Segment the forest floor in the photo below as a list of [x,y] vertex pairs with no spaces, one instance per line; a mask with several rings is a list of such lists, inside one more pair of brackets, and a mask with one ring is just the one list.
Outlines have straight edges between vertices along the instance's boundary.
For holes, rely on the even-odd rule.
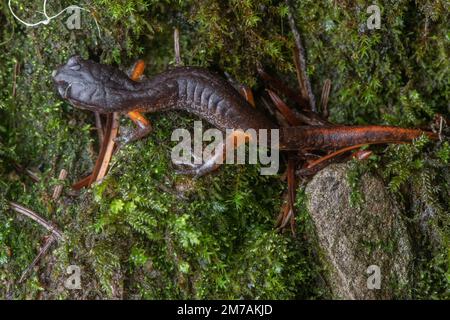
[[[147,62],[146,76],[151,76],[174,65],[173,30],[179,28],[182,59],[185,65],[202,66],[223,73],[252,88],[257,98],[266,92],[256,70],[260,65],[298,89],[292,53],[294,42],[287,20],[287,8],[284,1],[263,0],[131,1],[79,1],[81,20],[67,12],[47,23],[30,28],[14,18],[6,0],[0,2],[0,198],[0,299],[94,298],[174,299],[178,298],[319,299],[332,297],[324,278],[325,267],[315,240],[315,231],[305,204],[304,180],[299,185],[296,202],[297,237],[273,229],[286,187],[280,176],[261,176],[257,165],[225,166],[216,173],[195,180],[175,174],[170,161],[171,133],[174,128],[191,128],[196,118],[182,113],[155,114],[150,116],[155,131],[147,138],[127,146],[114,156],[109,173],[102,182],[80,192],[71,192],[69,186],[90,172],[97,156],[98,145],[94,114],[76,109],[60,99],[52,83],[52,71],[74,54],[127,70],[139,57]],[[367,1],[308,1],[292,1],[297,22],[302,35],[313,91],[318,98],[326,79],[331,79],[330,120],[342,124],[387,124],[408,127],[436,128],[436,118],[449,116],[449,5],[447,1],[375,1],[381,10],[381,29],[368,30]],[[355,187],[354,197],[358,201],[358,179],[368,170],[382,178],[390,194],[403,206],[402,219],[408,222],[408,231],[414,245],[413,281],[408,292],[408,298],[449,299],[450,277],[450,145],[448,141],[429,142],[426,138],[412,144],[373,147],[374,155],[367,161],[357,165],[349,178]],[[55,224],[64,233],[64,241],[57,242],[20,282],[21,276],[36,256],[50,233],[42,226],[10,209],[10,200],[23,205]],[[29,23],[42,20],[43,1],[10,1],[16,16]],[[433,231],[427,234],[420,226],[423,216],[415,215],[410,198],[412,188],[417,189],[429,215],[426,222]],[[70,265],[81,267],[82,290],[68,290],[64,285]],[[53,200],[52,195],[62,168],[68,172],[61,197]],[[52,1],[47,6],[48,15],[52,16],[73,3],[69,1]]]

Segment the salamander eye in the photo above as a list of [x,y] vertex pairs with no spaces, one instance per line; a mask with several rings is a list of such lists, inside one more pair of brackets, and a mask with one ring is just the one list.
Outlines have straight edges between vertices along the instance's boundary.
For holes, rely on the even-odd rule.
[[66,66],[72,70],[76,71],[80,69],[80,64],[79,64],[81,57],[78,55],[74,55],[76,56],[72,56],[68,61],[66,65],[68,65]]

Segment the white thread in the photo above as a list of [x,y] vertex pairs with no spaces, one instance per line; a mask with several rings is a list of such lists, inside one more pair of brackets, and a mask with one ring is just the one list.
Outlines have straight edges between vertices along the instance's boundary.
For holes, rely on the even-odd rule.
[[[43,12],[39,11],[36,11],[44,15],[45,19],[46,20],[42,20],[35,23],[29,23],[23,20],[16,15],[13,10],[11,6],[11,0],[9,0],[8,3],[9,8],[11,13],[14,17],[16,19],[23,24],[29,27],[32,27],[37,26],[41,24],[48,25],[51,21],[70,9],[77,9],[82,10],[87,12],[91,12],[89,10],[76,5],[71,5],[67,7],[55,15],[50,17],[47,13],[46,9],[47,5],[47,0],[44,0],[43,7]],[[98,30],[99,36],[101,39],[100,29],[96,19],[95,20],[95,16],[94,19],[96,26]]]

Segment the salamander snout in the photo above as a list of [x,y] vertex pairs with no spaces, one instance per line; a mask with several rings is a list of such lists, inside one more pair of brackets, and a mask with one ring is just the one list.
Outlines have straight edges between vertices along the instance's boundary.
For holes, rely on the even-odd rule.
[[122,107],[124,98],[127,96],[122,93],[134,89],[133,85],[125,73],[119,72],[108,66],[106,66],[90,60],[85,60],[77,55],[70,58],[65,64],[59,66],[52,74],[53,81],[58,92],[63,99],[67,100],[74,106],[78,108],[105,113],[111,112]]
[[61,97],[65,99],[69,98],[68,94],[68,90],[71,82],[69,78],[65,75],[63,67],[60,67],[52,72],[52,77],[56,88]]
[[67,99],[71,104],[77,107],[86,109],[93,105],[92,96],[92,77],[91,72],[86,62],[80,56],[76,55],[71,57],[66,64],[60,66],[52,72],[53,81],[58,92],[63,99]]

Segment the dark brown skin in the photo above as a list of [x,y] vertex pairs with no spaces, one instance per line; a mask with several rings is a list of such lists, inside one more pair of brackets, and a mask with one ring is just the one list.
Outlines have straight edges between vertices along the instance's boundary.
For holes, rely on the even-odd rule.
[[307,126],[280,128],[280,150],[316,150],[321,149],[330,150],[343,148],[348,146],[366,144],[394,143],[409,142],[423,134],[428,135],[432,140],[438,137],[433,133],[416,129],[412,129],[389,126],[384,126],[369,125],[365,126]]
[[[144,62],[138,60],[130,77],[118,69],[74,56],[68,62],[53,73],[53,78],[57,89],[61,96],[76,107],[100,113],[109,113],[109,118],[116,117],[118,113],[127,114],[138,127],[131,135],[122,135],[121,141],[126,143],[141,138],[150,133],[152,125],[140,112],[155,112],[173,110],[183,110],[201,117],[220,130],[235,129],[229,137],[233,140],[243,133],[236,129],[279,129],[279,150],[296,151],[287,153],[289,158],[287,168],[288,191],[287,204],[281,212],[277,222],[278,229],[282,230],[289,224],[294,235],[295,223],[294,215],[296,152],[303,154],[313,150],[335,151],[315,161],[314,168],[310,167],[303,168],[297,173],[303,175],[311,175],[324,166],[335,156],[366,144],[393,143],[409,142],[423,134],[437,140],[437,134],[416,129],[408,129],[386,126],[336,126],[321,118],[319,114],[304,109],[300,115],[294,114],[274,92],[269,92],[274,103],[292,127],[280,127],[259,110],[246,101],[243,97],[231,84],[215,74],[204,69],[192,67],[178,67],[160,74],[149,80],[137,81],[144,70]],[[222,144],[219,152],[202,164],[177,172],[200,176],[215,170],[224,158],[227,144]],[[96,164],[94,173],[74,185],[76,189],[86,186],[98,179],[97,171],[102,167],[104,160],[101,155]],[[105,148],[114,142],[102,145],[102,153]],[[301,123],[307,123],[307,126],[296,126]],[[309,121],[304,121],[301,116]]]
[[[226,81],[219,76],[205,69],[194,67],[178,67],[162,73],[150,79],[139,82],[133,81],[124,73],[118,69],[74,56],[66,64],[61,66],[54,72],[53,77],[57,89],[61,96],[76,107],[102,113],[120,112],[127,113],[134,111],[145,112],[156,112],[172,110],[183,110],[201,117],[220,130],[233,129],[274,129],[279,127],[259,110],[254,108]],[[435,139],[435,134],[416,129],[406,129],[388,126],[301,126],[280,128],[280,150],[304,150],[335,149],[358,144],[409,142],[423,134]]]
[[61,96],[69,101],[76,107],[102,113],[118,112],[123,113],[138,110],[142,112],[156,112],[172,110],[183,110],[196,115],[204,119],[220,130],[231,128],[247,130],[248,128],[259,129],[277,128],[277,126],[260,112],[256,110],[226,81],[217,75],[205,69],[193,67],[178,67],[160,74],[151,79],[138,82],[130,80],[126,74],[117,69],[110,66],[99,64],[76,56],[69,59],[67,64],[59,67],[54,76],[54,81]]

